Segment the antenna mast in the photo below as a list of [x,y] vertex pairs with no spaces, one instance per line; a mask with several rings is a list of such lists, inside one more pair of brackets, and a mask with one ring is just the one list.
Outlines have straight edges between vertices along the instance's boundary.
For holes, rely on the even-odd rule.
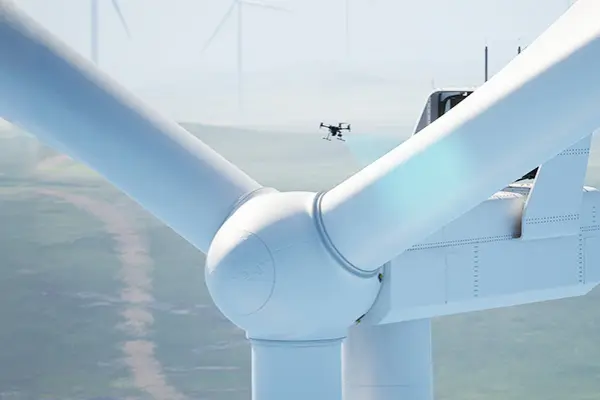
[[489,46],[485,45],[484,52],[484,77],[486,83],[488,80],[488,47]]

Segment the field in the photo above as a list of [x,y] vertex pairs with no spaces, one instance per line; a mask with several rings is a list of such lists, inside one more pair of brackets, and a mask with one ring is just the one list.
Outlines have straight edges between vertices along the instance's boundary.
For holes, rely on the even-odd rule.
[[[0,252],[2,259],[0,274],[0,400],[101,399],[205,399],[226,400],[249,399],[249,351],[242,332],[235,328],[214,308],[203,282],[204,256],[86,168],[64,160],[47,161],[59,156],[43,148],[34,152],[22,143],[18,147],[0,146],[0,173]],[[437,400],[503,399],[586,400],[600,398],[600,331],[599,291],[594,291],[587,297],[437,319],[433,322]],[[365,162],[394,143],[388,138],[380,138],[368,151],[360,144],[361,154],[340,146],[327,146],[317,137],[214,130],[203,133],[202,139],[264,184],[282,189],[323,190],[348,176]],[[587,182],[600,186],[600,157],[593,155]]]

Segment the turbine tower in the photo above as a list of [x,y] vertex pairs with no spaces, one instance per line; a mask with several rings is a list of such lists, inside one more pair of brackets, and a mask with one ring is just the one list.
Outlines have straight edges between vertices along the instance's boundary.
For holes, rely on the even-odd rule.
[[201,55],[209,48],[212,42],[237,8],[237,78],[237,89],[238,111],[243,111],[243,27],[243,12],[244,6],[248,6],[253,7],[283,12],[289,12],[288,9],[278,6],[261,2],[248,0],[234,0],[227,11],[222,18],[210,37],[205,44],[201,51]]
[[[579,0],[522,53],[459,104],[394,149],[327,192],[282,192],[259,184],[182,127],[152,109],[95,68],[7,0],[0,0],[0,109],[7,118],[45,143],[63,146],[65,154],[88,165],[206,255],[205,280],[218,310],[247,334],[252,352],[252,400],[432,400],[431,318],[435,317],[584,295],[600,283],[600,228],[595,211],[600,208],[600,190],[583,186],[592,133],[600,126],[600,85],[595,78],[600,67],[600,1]],[[508,183],[539,166],[534,182],[515,185]],[[422,118],[428,119],[433,109],[427,106]]]
[[[91,52],[91,59],[97,66],[99,62],[99,4],[100,0],[90,0],[90,7],[91,27],[90,38],[91,42],[90,46]],[[111,0],[113,8],[119,18],[122,25],[128,37],[131,38],[131,34],[126,21],[117,0]]]

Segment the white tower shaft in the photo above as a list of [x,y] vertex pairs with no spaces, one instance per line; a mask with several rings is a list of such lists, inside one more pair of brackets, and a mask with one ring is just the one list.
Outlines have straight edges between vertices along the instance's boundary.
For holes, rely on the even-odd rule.
[[389,400],[393,399],[412,400],[433,400],[433,374],[430,320],[426,319],[376,326],[358,326],[350,328],[349,334],[343,345],[343,362],[344,400]]
[[318,400],[342,400],[341,351],[342,339],[300,342],[251,340],[252,354],[252,400],[305,400],[309,399]]

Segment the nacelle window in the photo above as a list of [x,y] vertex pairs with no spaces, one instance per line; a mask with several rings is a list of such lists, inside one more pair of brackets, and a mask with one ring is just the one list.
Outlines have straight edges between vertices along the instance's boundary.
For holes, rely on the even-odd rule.
[[420,131],[453,108],[455,107],[466,98],[473,93],[473,90],[439,90],[432,93],[429,97],[420,118],[414,131],[414,135]]
[[457,94],[449,94],[451,95],[440,94],[440,104],[438,109],[439,113],[438,118],[442,116],[461,102],[471,94],[472,92],[465,91]]

